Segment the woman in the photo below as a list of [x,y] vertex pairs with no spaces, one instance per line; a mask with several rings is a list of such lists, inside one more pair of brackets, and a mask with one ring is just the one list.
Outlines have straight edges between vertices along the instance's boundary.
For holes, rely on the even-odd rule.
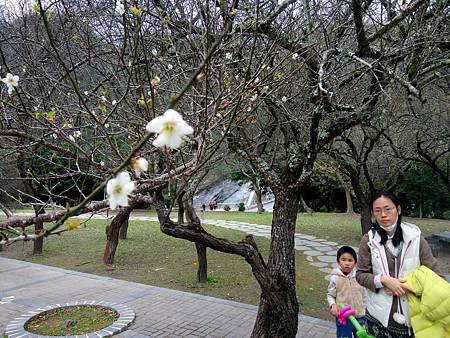
[[422,237],[420,229],[415,225],[401,221],[401,208],[395,195],[389,192],[380,192],[372,199],[372,211],[376,221],[370,231],[363,236],[360,244],[356,278],[359,284],[368,289],[367,309],[366,316],[368,333],[376,337],[393,338],[414,337],[408,314],[408,305],[405,294],[412,291],[402,280],[406,275],[421,265],[424,265],[438,273],[437,263],[426,240]]

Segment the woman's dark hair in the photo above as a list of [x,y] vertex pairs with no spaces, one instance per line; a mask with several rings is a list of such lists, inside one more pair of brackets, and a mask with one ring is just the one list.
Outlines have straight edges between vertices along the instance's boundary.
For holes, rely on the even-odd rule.
[[[400,205],[398,198],[391,192],[387,191],[382,191],[376,193],[373,197],[370,205],[373,210],[373,204],[378,198],[382,197],[390,199],[394,204],[397,209]],[[393,246],[396,247],[403,241],[403,236],[401,226],[400,227],[402,217],[400,212],[398,215],[396,230],[392,239]],[[372,231],[377,231],[381,238],[380,244],[384,245],[387,241],[388,237],[387,233],[376,221],[372,223]]]
[[346,246],[342,246],[342,247],[338,249],[337,254],[337,260],[339,260],[342,255],[342,254],[347,253],[353,256],[356,264],[357,260],[357,256],[356,252],[352,247]]

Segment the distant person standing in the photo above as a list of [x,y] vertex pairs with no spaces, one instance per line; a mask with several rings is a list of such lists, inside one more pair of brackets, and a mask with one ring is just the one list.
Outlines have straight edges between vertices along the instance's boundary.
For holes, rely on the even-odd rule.
[[204,204],[202,204],[202,211],[205,212],[206,210],[206,205]]
[[405,294],[413,290],[402,281],[406,276],[421,265],[425,266],[438,273],[437,260],[433,257],[430,247],[423,237],[419,228],[413,224],[402,222],[401,207],[398,200],[392,192],[380,192],[373,197],[372,204],[372,212],[376,221],[368,233],[364,235],[361,241],[359,251],[356,277],[359,283],[368,290],[367,308],[366,317],[368,334],[378,337],[384,337],[405,338],[414,337],[414,333],[410,323],[410,317],[408,311],[408,302]]

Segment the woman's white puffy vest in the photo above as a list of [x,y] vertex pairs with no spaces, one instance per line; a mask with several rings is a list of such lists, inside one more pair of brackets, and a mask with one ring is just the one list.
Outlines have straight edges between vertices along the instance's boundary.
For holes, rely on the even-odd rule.
[[[403,278],[411,271],[420,266],[420,237],[421,231],[416,225],[408,223],[402,222],[401,226],[403,233],[403,241],[400,259],[400,264],[398,276],[399,279]],[[387,295],[383,288],[375,292],[368,290],[367,311],[381,322],[387,328],[392,304],[393,296]],[[380,244],[381,238],[377,232],[369,231],[368,234],[369,238],[368,245],[371,250],[371,258],[373,273],[390,276],[389,269],[384,246]],[[401,296],[400,299],[402,310],[407,320],[407,325],[410,325],[407,300],[405,296]]]

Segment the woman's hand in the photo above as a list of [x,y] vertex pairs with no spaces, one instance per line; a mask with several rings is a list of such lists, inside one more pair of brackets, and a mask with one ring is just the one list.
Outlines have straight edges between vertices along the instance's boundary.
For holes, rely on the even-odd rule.
[[337,304],[333,304],[330,308],[330,314],[335,317],[337,317],[339,310],[338,306]]
[[381,282],[385,288],[386,290],[387,288],[386,293],[390,295],[400,296],[405,294],[408,292],[414,292],[407,284],[402,281],[399,280],[399,279],[387,276],[382,276],[381,278]]

